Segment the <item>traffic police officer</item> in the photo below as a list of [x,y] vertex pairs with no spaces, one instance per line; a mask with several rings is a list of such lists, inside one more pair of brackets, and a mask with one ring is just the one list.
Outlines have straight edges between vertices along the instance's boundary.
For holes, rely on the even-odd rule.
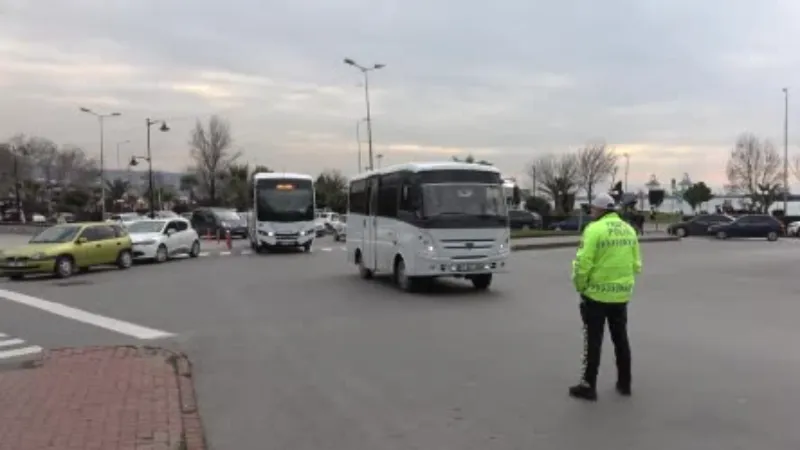
[[600,194],[591,201],[591,213],[594,219],[585,229],[573,264],[572,279],[574,286],[581,298],[580,311],[583,323],[584,343],[583,370],[581,382],[569,388],[569,394],[573,397],[594,401],[597,397],[596,385],[605,325],[607,320],[615,351],[617,370],[616,390],[623,395],[631,395],[631,358],[627,330],[627,304],[632,295],[636,275],[640,273],[642,268],[637,232],[616,213],[614,199],[608,194]]

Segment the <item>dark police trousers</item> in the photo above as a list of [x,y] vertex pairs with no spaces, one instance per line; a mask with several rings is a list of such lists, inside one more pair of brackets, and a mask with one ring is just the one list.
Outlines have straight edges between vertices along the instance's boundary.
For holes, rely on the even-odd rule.
[[622,386],[629,387],[631,382],[631,354],[627,331],[627,303],[604,303],[593,300],[581,294],[580,311],[583,323],[584,341],[583,375],[581,381],[595,388],[601,356],[601,350],[603,341],[605,322],[608,321],[609,330],[615,351],[617,370],[618,374],[617,383]]

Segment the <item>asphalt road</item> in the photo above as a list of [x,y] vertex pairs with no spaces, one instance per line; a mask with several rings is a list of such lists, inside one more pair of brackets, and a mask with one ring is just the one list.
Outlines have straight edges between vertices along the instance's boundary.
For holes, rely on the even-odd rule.
[[[576,297],[569,284],[570,249],[520,252],[512,255],[511,273],[497,277],[491,291],[477,294],[464,283],[440,283],[429,294],[402,294],[383,281],[362,281],[340,251],[206,258],[137,267],[129,271],[106,270],[76,277],[66,285],[52,280],[0,282],[0,288],[83,310],[100,316],[69,318],[30,305],[0,298],[0,331],[40,347],[131,342],[164,345],[185,349],[194,362],[201,411],[213,449],[340,450],[428,449],[447,450],[577,449],[587,447],[600,450],[749,449],[800,449],[800,389],[796,388],[800,364],[796,267],[799,241],[717,241],[700,239],[643,245],[645,267],[630,314],[634,364],[634,397],[625,400],[614,393],[613,353],[607,343],[600,378],[600,402],[591,405],[567,398],[566,388],[577,380],[582,349]],[[103,319],[115,319],[173,335],[145,342],[133,336],[137,331]]]

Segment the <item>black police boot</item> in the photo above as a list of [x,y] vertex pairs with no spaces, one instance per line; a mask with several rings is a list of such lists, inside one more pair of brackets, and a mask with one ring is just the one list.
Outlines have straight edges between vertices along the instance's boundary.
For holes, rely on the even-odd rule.
[[627,397],[632,395],[631,387],[629,383],[623,383],[617,382],[616,385],[616,391],[617,391],[619,395],[625,396]]
[[585,382],[582,382],[569,388],[569,394],[571,397],[585,400],[590,401],[597,401],[597,394],[596,389],[592,386]]

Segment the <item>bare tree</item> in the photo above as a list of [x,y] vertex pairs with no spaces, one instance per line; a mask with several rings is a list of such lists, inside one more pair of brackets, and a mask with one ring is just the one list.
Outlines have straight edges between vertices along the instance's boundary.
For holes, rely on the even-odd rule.
[[726,171],[730,185],[748,197],[764,212],[774,203],[782,189],[782,168],[783,160],[771,142],[767,140],[762,140],[753,134],[746,133],[739,136],[727,162]]
[[615,175],[615,171],[617,162],[617,155],[610,151],[608,149],[604,143],[590,144],[579,150],[577,154],[577,176],[579,185],[587,194],[588,201],[592,200],[595,185]]
[[218,199],[220,183],[228,168],[242,154],[238,152],[232,153],[230,149],[233,143],[229,123],[216,115],[210,118],[206,129],[200,121],[197,121],[194,129],[191,133],[189,144],[191,149],[190,154],[194,162],[192,170],[196,176],[198,187],[206,194],[211,205],[215,204]]
[[95,160],[87,156],[83,149],[73,146],[64,146],[56,156],[52,170],[52,181],[63,188],[74,187],[86,187],[92,184],[99,174],[99,170]]
[[575,154],[566,153],[558,155],[551,154],[543,156],[533,162],[530,168],[535,171],[539,188],[554,202],[556,214],[569,213],[574,205],[574,196],[579,187],[578,168],[578,160]]
[[800,181],[800,155],[796,155],[798,156],[795,156],[793,162],[791,166],[791,170],[798,181]]

